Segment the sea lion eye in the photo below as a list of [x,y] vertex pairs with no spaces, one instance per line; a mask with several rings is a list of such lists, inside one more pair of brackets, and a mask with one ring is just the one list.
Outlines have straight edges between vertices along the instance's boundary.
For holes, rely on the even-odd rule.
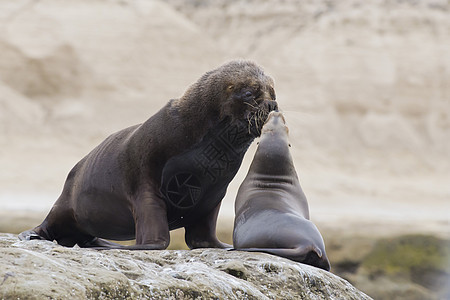
[[245,98],[251,98],[253,95],[254,94],[250,91],[246,91],[244,94]]

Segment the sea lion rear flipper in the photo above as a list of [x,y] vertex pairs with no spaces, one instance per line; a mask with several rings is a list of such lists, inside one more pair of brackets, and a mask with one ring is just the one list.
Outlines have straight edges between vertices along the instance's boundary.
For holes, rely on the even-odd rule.
[[46,239],[35,232],[37,231],[31,230],[27,230],[23,232],[21,232],[18,236],[19,240],[44,240]]
[[294,248],[250,248],[236,249],[241,251],[258,252],[262,252],[290,259],[291,260],[310,265],[329,271],[330,269],[330,265],[328,260],[326,257],[322,257],[323,255],[321,250],[317,247],[313,245],[307,246],[301,246]]
[[258,252],[262,252],[271,254],[282,257],[288,258],[299,262],[298,258],[304,257],[313,249],[310,247],[299,247],[295,248],[248,248],[236,249],[241,251]]
[[122,249],[123,245],[109,241],[100,238],[94,237],[92,240],[80,242],[77,243],[79,247],[84,248],[106,249]]

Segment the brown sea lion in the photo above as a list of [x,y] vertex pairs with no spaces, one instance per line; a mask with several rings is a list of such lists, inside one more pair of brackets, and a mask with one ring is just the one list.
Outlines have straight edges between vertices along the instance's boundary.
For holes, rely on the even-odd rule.
[[[62,193],[41,225],[18,236],[21,240],[34,239],[56,240],[59,244],[70,247],[77,244],[81,247],[134,249],[165,249],[169,243],[169,230],[184,227],[186,244],[191,248],[208,247],[230,247],[216,238],[216,222],[222,199],[230,182],[240,167],[244,154],[255,137],[259,136],[261,128],[269,112],[277,108],[273,80],[262,71],[255,63],[247,61],[233,61],[205,74],[185,92],[181,98],[172,100],[158,112],[142,124],[127,128],[111,135],[73,167],[68,175]],[[106,240],[128,240],[136,238],[136,245],[124,246]]]
[[248,173],[240,187],[235,201],[235,218],[233,234],[233,240],[234,248],[238,250],[265,252],[324,269],[329,270],[330,264],[325,251],[324,241],[316,226],[309,219],[309,212],[307,200],[301,188],[289,149],[288,131],[283,114],[275,111],[270,113],[263,128],[259,144]]

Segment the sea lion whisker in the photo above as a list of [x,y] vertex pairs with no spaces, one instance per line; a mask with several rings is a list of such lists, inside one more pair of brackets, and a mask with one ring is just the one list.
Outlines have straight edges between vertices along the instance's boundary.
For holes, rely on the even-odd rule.
[[252,116],[250,112],[247,116],[248,129],[248,133],[251,134],[251,120]]
[[259,132],[258,114],[258,111],[255,111],[253,114],[252,119],[254,123],[256,128],[256,132]]
[[258,113],[256,113],[254,117],[256,126],[257,132],[260,132],[259,124],[258,122],[259,116],[258,118]]
[[255,106],[247,102],[244,102],[245,104],[250,106],[251,107],[255,109],[258,109],[257,106]]

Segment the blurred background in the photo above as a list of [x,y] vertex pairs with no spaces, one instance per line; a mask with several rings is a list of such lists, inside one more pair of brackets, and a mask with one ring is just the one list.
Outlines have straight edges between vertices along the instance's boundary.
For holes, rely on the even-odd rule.
[[[279,106],[285,114],[290,131],[291,149],[301,184],[309,202],[311,218],[323,234],[334,273],[343,277],[371,296],[380,299],[449,299],[450,224],[450,0],[407,0],[333,1],[269,0],[241,1],[171,0],[167,1],[121,0],[114,1],[0,0],[0,232],[16,233],[35,226],[41,222],[59,195],[68,172],[87,153],[111,133],[146,120],[169,100],[178,97],[204,73],[232,59],[241,58],[254,60],[274,79]],[[235,193],[246,174],[256,148],[252,145],[238,174],[230,185],[222,206],[217,232],[223,241],[231,242]],[[182,229],[172,233],[171,249],[184,248]]]

